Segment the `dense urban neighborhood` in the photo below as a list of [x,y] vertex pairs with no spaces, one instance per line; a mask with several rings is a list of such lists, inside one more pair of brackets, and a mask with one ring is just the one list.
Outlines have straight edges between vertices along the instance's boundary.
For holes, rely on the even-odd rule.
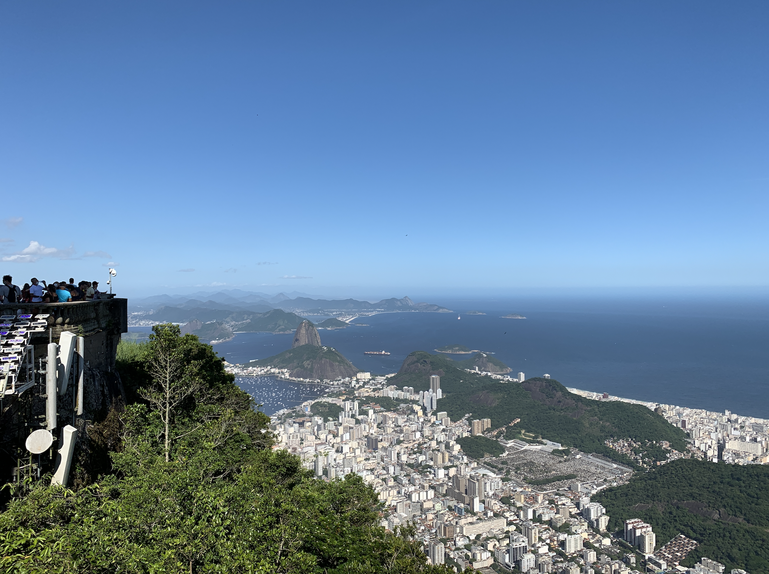
[[[375,490],[385,509],[381,523],[389,529],[413,523],[432,563],[491,572],[521,571],[614,574],[635,571],[725,572],[724,566],[705,558],[690,571],[678,565],[698,544],[682,534],[660,546],[652,525],[639,519],[625,518],[621,530],[609,531],[610,518],[601,504],[590,499],[605,489],[627,483],[635,469],[546,440],[505,440],[489,419],[474,419],[471,414],[453,421],[441,409],[440,376],[430,376],[430,390],[416,392],[414,388],[390,386],[388,378],[361,373],[353,380],[331,382],[329,395],[303,403],[299,409],[274,415],[272,429],[278,447],[297,455],[319,478],[332,479],[356,472]],[[767,421],[725,413],[715,413],[665,405],[642,403],[665,417],[672,424],[687,431],[693,440],[684,454],[668,448],[667,462],[686,457],[743,464],[767,462]],[[269,369],[228,365],[228,369],[240,376],[272,375],[287,378],[287,373]],[[617,397],[569,389],[574,393],[600,401],[624,401]],[[633,456],[634,445],[628,441],[616,441],[608,446]],[[521,372],[519,378],[489,375],[513,385],[525,378]]]

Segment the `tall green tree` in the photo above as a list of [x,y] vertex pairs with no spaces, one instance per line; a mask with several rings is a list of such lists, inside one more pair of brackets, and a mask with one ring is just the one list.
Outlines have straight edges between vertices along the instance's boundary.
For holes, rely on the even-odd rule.
[[192,396],[203,391],[203,381],[199,374],[199,366],[198,362],[184,363],[184,342],[180,336],[180,328],[176,325],[166,324],[153,326],[153,333],[150,337],[148,369],[152,384],[139,390],[140,396],[147,401],[156,412],[162,421],[164,442],[163,449],[165,461],[169,462],[172,439],[172,424],[177,414],[177,410]]

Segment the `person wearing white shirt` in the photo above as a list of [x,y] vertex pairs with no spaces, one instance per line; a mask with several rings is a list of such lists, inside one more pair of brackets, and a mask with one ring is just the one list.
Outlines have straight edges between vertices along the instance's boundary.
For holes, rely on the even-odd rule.
[[42,298],[44,293],[44,289],[39,283],[38,278],[32,278],[31,281],[32,284],[29,289],[32,299],[30,300],[34,303],[42,302]]

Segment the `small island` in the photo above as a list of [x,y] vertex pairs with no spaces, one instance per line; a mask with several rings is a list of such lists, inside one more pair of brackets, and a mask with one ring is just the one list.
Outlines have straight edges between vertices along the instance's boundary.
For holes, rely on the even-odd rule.
[[454,344],[445,346],[435,349],[436,352],[447,354],[470,354],[477,353],[477,350],[472,350],[465,346],[461,345]]
[[344,321],[334,318],[330,318],[323,321],[317,325],[317,328],[322,329],[331,330],[347,328],[350,324]]
[[526,317],[518,314],[509,314],[501,317],[501,318],[508,319],[526,319]]
[[478,315],[486,315],[486,313],[485,312],[477,311],[469,311],[464,314],[469,315],[475,316]]

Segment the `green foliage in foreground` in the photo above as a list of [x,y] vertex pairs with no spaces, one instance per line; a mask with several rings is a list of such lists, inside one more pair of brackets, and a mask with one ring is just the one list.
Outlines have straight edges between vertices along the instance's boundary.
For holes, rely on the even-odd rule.
[[356,475],[328,483],[314,479],[309,472],[301,469],[297,458],[282,451],[263,451],[252,456],[231,480],[201,481],[198,467],[158,460],[142,465],[142,471],[119,480],[113,477],[77,492],[52,487],[36,489],[26,500],[14,503],[0,518],[0,570],[26,572],[189,572],[322,573],[447,572],[441,568],[427,567],[421,544],[378,527],[377,497]]
[[457,438],[457,443],[461,446],[464,453],[471,458],[480,459],[489,454],[494,457],[499,456],[505,452],[504,447],[496,440],[481,436],[469,436]]
[[[178,326],[157,325],[149,344],[121,346],[118,363],[121,375],[133,384],[132,403],[122,409],[113,409],[105,420],[89,428],[90,448],[108,448],[108,462],[89,483],[89,469],[75,468],[76,488],[50,487],[44,479],[25,497],[14,500],[0,516],[0,572],[37,573],[324,573],[448,573],[447,568],[428,566],[420,544],[409,530],[392,533],[379,526],[379,507],[376,494],[356,475],[329,482],[316,480],[294,455],[269,449],[273,440],[267,429],[269,418],[254,409],[253,399],[234,385],[233,377],[224,372],[221,359],[192,335],[180,336]],[[180,401],[159,400],[163,388],[169,389]],[[79,445],[80,460],[92,458],[83,448],[85,441]],[[180,376],[164,377],[169,371]]]
[[627,485],[605,490],[594,499],[604,505],[612,518],[610,528],[618,530],[625,519],[640,518],[653,525],[659,546],[681,533],[699,542],[700,546],[691,554],[684,564],[691,566],[704,555],[725,564],[727,570],[740,567],[754,574],[769,572],[769,467],[761,465],[745,466],[718,464],[694,460],[677,460],[646,473],[635,475]]

